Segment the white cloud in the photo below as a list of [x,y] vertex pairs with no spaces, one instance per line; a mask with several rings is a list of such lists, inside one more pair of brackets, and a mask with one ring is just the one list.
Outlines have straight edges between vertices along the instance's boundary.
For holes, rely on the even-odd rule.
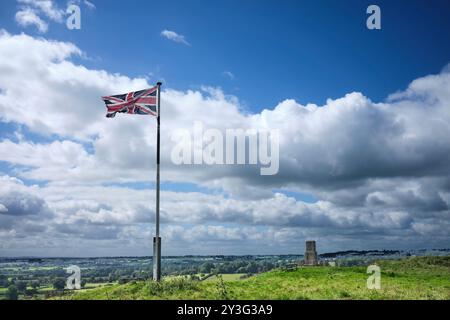
[[51,20],[57,22],[62,22],[64,15],[64,10],[60,9],[55,3],[54,1],[50,0],[17,0],[19,4],[23,5],[26,8],[30,8],[35,9],[42,13]]
[[[435,100],[431,105],[424,104],[421,99],[404,99],[389,103],[374,103],[359,93],[351,93],[340,99],[329,100],[325,106],[302,105],[292,100],[285,100],[273,109],[254,114],[246,114],[240,111],[239,100],[225,96],[220,90],[190,91],[184,92],[166,89],[163,94],[163,115],[169,115],[164,118],[163,143],[165,176],[172,180],[223,185],[232,191],[246,180],[255,188],[262,185],[319,188],[323,186],[340,188],[349,183],[363,183],[367,180],[395,176],[410,178],[425,176],[439,176],[449,168],[450,145],[448,141],[450,117],[447,101],[449,73],[443,73],[428,79],[435,91],[428,90]],[[0,85],[4,93],[0,97],[0,115],[4,121],[11,121],[23,124],[39,134],[51,134],[91,143],[95,153],[86,157],[86,161],[70,163],[81,172],[75,176],[67,176],[68,180],[78,179],[82,181],[88,178],[82,172],[95,175],[102,181],[114,179],[139,179],[139,171],[152,169],[152,161],[142,163],[141,159],[154,157],[154,128],[140,117],[121,116],[113,120],[104,118],[105,110],[98,98],[103,95],[144,88],[150,85],[145,79],[135,79],[74,65],[70,60],[72,55],[81,55],[81,50],[69,43],[38,40],[25,35],[15,36],[3,34],[0,40],[0,68],[9,72],[0,74]],[[256,168],[210,167],[179,167],[171,165],[169,155],[174,143],[170,138],[175,129],[183,128],[192,131],[193,121],[202,121],[206,128],[248,128],[281,129],[281,161],[280,174],[270,178],[259,178]],[[28,153],[27,148],[53,148],[54,145],[39,146],[21,145],[26,150],[15,155]],[[415,83],[421,83],[417,79],[408,90],[422,95]],[[41,160],[40,168],[55,166],[50,162]],[[61,180],[61,176],[48,175],[47,180]],[[3,141],[4,147],[12,148],[11,142]],[[18,96],[23,97],[20,102],[20,108],[16,108]],[[28,78],[23,78],[23,70],[27,70]],[[15,60],[6,59],[14,53]],[[44,179],[45,175],[29,177]],[[32,90],[35,95],[27,95],[28,90]],[[101,163],[104,170],[97,170]],[[11,162],[21,163],[19,158]],[[187,107],[192,112],[183,112]]]
[[77,166],[86,161],[89,161],[89,156],[82,145],[69,141],[55,141],[47,145],[41,145],[28,142],[14,143],[9,140],[5,140],[0,143],[0,151],[3,155],[3,160],[25,166],[38,167],[52,167],[56,169],[66,168],[72,166]]
[[82,4],[83,4],[91,10],[95,10],[96,8],[95,4],[91,1],[85,0],[69,0],[68,3],[69,4],[74,4],[80,6]]
[[86,0],[84,0],[83,4],[84,3],[89,9],[96,9],[96,7],[94,3],[90,1]]
[[[405,213],[386,213],[336,212],[331,203],[305,204],[279,194],[263,201],[253,201],[228,199],[220,195],[210,195],[193,192],[176,192],[162,191],[162,230],[168,250],[178,254],[182,253],[176,249],[181,245],[197,253],[220,253],[223,248],[228,248],[229,252],[251,253],[276,244],[283,246],[281,250],[298,247],[308,237],[324,239],[331,236],[339,238],[363,230],[370,235],[369,229],[374,234],[394,232],[410,238],[417,229],[422,237],[429,237],[420,226],[423,222],[419,219],[414,225],[414,232],[405,223],[411,218]],[[52,239],[50,247],[66,247],[62,243],[72,242],[81,243],[93,241],[84,254],[102,254],[100,250],[93,250],[99,240],[109,241],[109,247],[119,247],[124,239],[138,243],[138,249],[148,250],[152,234],[154,213],[154,192],[148,189],[136,190],[120,187],[84,186],[65,186],[51,185],[42,187],[25,185],[19,180],[6,176],[0,176],[0,200],[11,213],[0,218],[0,228],[5,236],[2,240],[5,246],[9,243],[7,239],[14,233],[15,239],[23,242],[28,239],[26,248],[39,250],[40,243],[34,239]],[[435,226],[434,233],[444,231]],[[204,246],[200,248],[195,247],[200,241]]]
[[175,42],[180,43],[187,45],[190,45],[187,41],[184,36],[176,33],[176,32],[165,29],[161,32],[161,36],[162,36],[170,40]]
[[235,77],[233,73],[229,71],[224,71],[223,70],[222,75],[225,77],[231,80],[234,80],[235,78]]
[[37,27],[38,31],[42,33],[44,33],[48,31],[48,24],[44,21],[36,14],[34,10],[27,8],[26,9],[18,11],[15,16],[15,19],[18,24],[23,27],[32,26],[33,26]]
[[[63,23],[66,15],[65,10],[59,7],[56,1],[52,0],[17,0],[19,10],[16,14],[16,21],[21,27],[33,26],[37,27],[40,33],[44,33],[48,31],[50,22]],[[66,5],[75,4],[79,6],[83,3],[88,9],[92,10],[96,9],[95,5],[91,2],[87,0],[69,0]]]
[[[44,134],[58,134],[62,136],[70,135],[84,140],[90,135],[99,134],[104,118],[105,111],[101,106],[100,96],[110,93],[126,91],[132,88],[137,90],[149,86],[144,79],[130,79],[124,76],[109,74],[103,71],[90,70],[73,64],[69,60],[71,56],[83,54],[74,44],[42,40],[38,40],[26,35],[12,36],[4,32],[0,37],[0,56],[5,57],[14,56],[14,59],[7,58],[0,62],[2,70],[8,70],[8,77],[4,73],[0,80],[0,87],[5,89],[5,94],[0,95],[0,109],[2,120],[13,121],[27,125],[31,130]],[[17,97],[22,97],[24,109],[13,108]],[[28,70],[27,81],[20,75],[21,70]],[[28,90],[32,90],[36,94],[32,95],[27,94]],[[8,84],[8,78],[16,84],[12,85]],[[52,90],[47,91],[51,86]],[[67,85],[73,89],[68,89]]]
[[[213,88],[183,91],[166,88],[162,94],[162,176],[164,181],[192,183],[219,190],[219,194],[208,194],[164,191],[162,195],[162,218],[171,246],[183,245],[199,251],[206,250],[184,240],[190,237],[212,244],[222,243],[227,249],[244,253],[265,251],[273,240],[287,250],[295,249],[306,237],[318,238],[332,248],[338,245],[349,248],[354,237],[362,237],[368,246],[393,245],[402,239],[409,245],[449,243],[448,219],[450,199],[450,108],[450,73],[445,70],[439,74],[417,79],[404,91],[394,94],[385,102],[375,103],[360,93],[352,93],[321,106],[311,104],[303,105],[293,100],[285,100],[273,108],[253,114],[243,113],[238,99]],[[0,203],[9,211],[2,210],[0,226],[4,252],[12,252],[31,245],[54,250],[70,237],[78,240],[80,246],[91,247],[94,240],[105,252],[121,247],[131,249],[131,241],[144,251],[148,249],[151,235],[149,222],[153,219],[153,192],[108,185],[112,183],[153,181],[155,137],[154,119],[137,116],[118,115],[116,119],[106,119],[100,96],[142,89],[151,85],[144,79],[127,77],[74,64],[71,59],[84,53],[73,44],[0,32],[0,121],[21,124],[35,134],[43,135],[48,142],[32,142],[29,135],[18,134],[0,138],[0,160],[12,165],[10,175],[49,183],[43,186],[27,186],[16,178],[4,177],[0,185]],[[191,129],[194,121],[202,121],[207,128],[231,128],[280,129],[281,145],[280,173],[272,177],[260,177],[258,168],[247,166],[176,166],[171,164],[169,156],[174,143],[170,138],[175,129]],[[273,194],[271,189],[310,192],[320,200],[316,203],[308,204],[280,194]],[[38,208],[39,215],[24,215],[26,208]]]

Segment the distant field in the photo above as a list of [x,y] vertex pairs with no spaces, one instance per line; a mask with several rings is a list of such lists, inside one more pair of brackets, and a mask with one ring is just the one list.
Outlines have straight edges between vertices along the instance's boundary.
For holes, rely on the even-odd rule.
[[377,262],[381,269],[381,290],[368,290],[366,286],[367,276],[366,267],[304,267],[291,271],[276,270],[239,280],[240,275],[222,275],[223,282],[219,278],[203,281],[194,281],[183,278],[175,278],[156,284],[150,281],[144,281],[134,282],[122,285],[117,284],[70,294],[60,298],[67,299],[441,299],[450,300],[450,257],[417,257],[393,261],[385,260]]
[[[38,292],[32,297],[27,297],[22,294],[20,294],[20,299],[44,299],[46,294],[54,294],[55,289],[51,286],[42,286],[38,288]],[[112,285],[112,283],[87,283],[84,288],[78,291],[79,292],[83,292],[97,288],[99,288],[105,286]],[[9,288],[0,287],[0,300],[5,299],[5,295],[8,289]],[[29,290],[32,287],[28,287]]]
[[28,270],[31,271],[46,270],[46,271],[50,270],[54,270],[60,268],[57,266],[44,266],[40,267],[29,267]]

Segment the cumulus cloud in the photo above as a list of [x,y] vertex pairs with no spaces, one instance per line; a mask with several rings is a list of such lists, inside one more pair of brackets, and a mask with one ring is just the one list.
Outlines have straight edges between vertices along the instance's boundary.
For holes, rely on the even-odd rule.
[[171,31],[166,29],[161,32],[161,36],[162,36],[170,40],[175,42],[184,44],[189,46],[190,45],[185,38],[185,36],[179,34],[173,31]]
[[[166,88],[162,94],[162,176],[164,182],[193,184],[208,189],[208,193],[163,191],[161,204],[163,227],[169,247],[187,246],[199,253],[212,253],[185,239],[197,239],[216,248],[243,253],[268,252],[271,243],[281,244],[286,251],[297,250],[306,237],[315,237],[328,249],[354,248],[354,238],[364,242],[364,247],[444,246],[449,241],[450,167],[450,72],[445,68],[441,73],[414,80],[405,90],[397,92],[381,102],[374,102],[361,93],[350,93],[341,98],[327,101],[324,105],[302,104],[293,100],[282,101],[273,108],[252,114],[243,112],[238,99],[214,88],[182,91]],[[56,248],[69,238],[79,239],[79,246],[92,247],[92,240],[106,252],[115,248],[137,248],[136,254],[150,249],[154,199],[152,190],[126,187],[122,184],[153,181],[155,146],[153,118],[121,115],[112,120],[106,118],[100,96],[142,89],[150,86],[146,79],[134,78],[76,65],[71,58],[84,55],[74,44],[35,38],[25,35],[12,35],[3,31],[0,36],[0,121],[20,124],[45,141],[32,141],[33,137],[12,134],[0,139],[0,160],[9,164],[12,169],[0,184],[1,246],[8,253],[34,243],[47,248]],[[172,140],[173,133],[181,128],[192,132],[194,121],[201,121],[205,128],[214,128],[224,132],[227,128],[280,129],[280,170],[278,175],[261,177],[255,166],[176,166],[171,162],[170,153],[177,141]],[[308,204],[283,193],[283,191],[312,193],[319,201]],[[20,181],[40,181],[41,186],[31,186]],[[4,239],[22,239],[14,243]]]
[[57,6],[54,1],[50,0],[17,0],[19,4],[23,5],[26,7],[30,7],[40,11],[41,12],[46,16],[52,20],[57,22],[61,22],[64,15],[64,11]]
[[[147,82],[143,79],[130,79],[124,76],[116,76],[103,71],[91,70],[76,65],[68,60],[73,56],[79,56],[83,54],[77,47],[70,43],[40,40],[24,35],[12,36],[3,31],[0,40],[0,53],[1,57],[14,56],[14,59],[7,59],[1,63],[2,75],[8,74],[11,80],[20,85],[16,87],[7,84],[7,77],[3,76],[0,82],[0,86],[6,93],[0,96],[1,116],[4,121],[12,121],[24,124],[34,131],[43,134],[57,134],[63,136],[74,136],[80,139],[86,139],[89,135],[99,134],[99,120],[104,121],[104,110],[98,107],[100,94],[125,91],[131,89],[138,89],[148,86]],[[22,103],[29,106],[25,110],[10,107],[17,101],[16,97],[22,97],[27,100]],[[24,81],[19,73],[20,69],[29,71],[29,78],[25,87]],[[36,95],[26,94],[27,88],[34,91]],[[45,92],[50,84],[54,90]],[[73,90],[68,90],[67,86],[69,82]],[[34,104],[39,108],[30,108]]]
[[[19,10],[16,12],[15,19],[19,26],[23,27],[34,26],[37,28],[40,33],[46,33],[49,28],[49,22],[54,22],[60,24],[64,22],[64,18],[66,15],[65,8],[60,8],[55,0],[17,0]],[[68,4],[83,5],[92,10],[96,9],[95,3],[87,0],[71,0],[66,3]]]
[[48,224],[54,217],[54,213],[49,207],[47,203],[43,198],[36,195],[34,187],[27,187],[19,180],[15,178],[6,176],[0,176],[0,238],[2,243],[14,242],[14,239],[23,239],[28,237],[32,238],[37,235],[44,233],[47,229]]
[[43,17],[51,21],[62,23],[65,12],[57,6],[54,1],[50,0],[16,0],[19,4],[19,10],[16,14],[15,19],[18,24],[23,27],[32,26],[36,26],[39,32],[44,33],[48,31],[48,24]]
[[35,12],[35,11],[29,8],[27,8],[17,12],[15,16],[15,19],[18,24],[23,27],[32,26],[36,26],[39,32],[44,33],[48,31],[48,24],[39,17]]

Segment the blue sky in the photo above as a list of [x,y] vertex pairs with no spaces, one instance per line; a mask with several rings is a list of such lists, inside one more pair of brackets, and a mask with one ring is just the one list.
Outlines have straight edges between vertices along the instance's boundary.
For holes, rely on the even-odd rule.
[[[153,224],[154,122],[120,115],[115,120],[105,119],[100,96],[139,88],[163,80],[163,164],[162,229],[168,254],[255,254],[302,252],[304,239],[318,239],[320,252],[349,249],[443,247],[450,241],[450,166],[450,85],[450,5],[448,1],[196,1],[143,1],[71,0],[5,0],[0,2],[0,201],[0,255],[59,255],[67,251],[67,238],[77,240],[70,247],[74,255],[148,255]],[[281,135],[280,174],[262,178],[253,167],[223,166],[175,166],[170,161],[171,133],[177,129],[191,129],[194,121],[202,121],[205,126],[222,130],[232,127],[279,129]],[[81,30],[67,30],[65,9],[69,2],[81,7]],[[381,7],[381,30],[366,29],[367,8],[371,3]],[[173,38],[163,36],[164,30],[173,32]]]
[[[433,7],[427,1],[376,1],[382,11],[382,30],[372,31],[365,27],[367,17],[366,10],[371,1],[285,1],[281,4],[271,1],[224,1],[220,3],[200,1],[137,1],[128,7],[117,1],[100,1],[95,2],[96,10],[82,9],[82,30],[69,32],[64,25],[52,25],[46,35],[50,38],[73,42],[87,52],[92,61],[83,61],[86,66],[134,76],[153,74],[155,79],[164,79],[167,86],[183,90],[204,85],[220,86],[228,93],[237,95],[251,111],[259,111],[289,97],[304,103],[324,103],[327,98],[338,98],[351,91],[361,91],[376,101],[383,100],[388,94],[404,88],[413,79],[439,71],[447,62],[450,49],[450,22],[448,18],[449,6],[448,1],[433,1]],[[13,19],[18,4],[12,0],[1,2],[0,26],[12,32],[34,32],[32,27],[25,29],[18,27]],[[185,36],[191,47],[168,41],[159,35],[162,29],[173,30]],[[232,72],[235,77],[233,81],[221,74],[225,71]]]

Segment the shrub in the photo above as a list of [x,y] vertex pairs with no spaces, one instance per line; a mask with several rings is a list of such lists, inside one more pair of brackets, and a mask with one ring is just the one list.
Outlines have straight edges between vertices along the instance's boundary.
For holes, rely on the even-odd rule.
[[218,299],[223,300],[229,300],[229,297],[227,289],[224,281],[222,275],[217,275],[217,277],[218,281],[216,285],[216,289],[218,293]]
[[158,282],[150,281],[148,286],[150,294],[155,296],[168,295],[176,293],[181,290],[198,290],[198,282],[189,279],[185,277],[180,277],[175,279],[165,280]]
[[7,300],[18,300],[18,291],[16,287],[17,286],[12,285],[10,286],[9,286],[7,291],[5,295]]

